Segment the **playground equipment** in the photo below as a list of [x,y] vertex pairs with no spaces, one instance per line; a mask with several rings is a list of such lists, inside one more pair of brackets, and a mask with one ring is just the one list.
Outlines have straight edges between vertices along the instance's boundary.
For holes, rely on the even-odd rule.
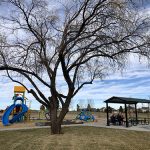
[[39,115],[39,119],[43,119],[45,115],[45,107],[46,106],[42,105],[40,107]]
[[95,119],[95,118],[91,113],[90,111],[83,110],[76,116],[76,120],[77,119],[85,121],[94,121]]
[[[14,89],[14,94],[13,99],[14,103],[9,107],[6,110],[3,116],[2,117],[2,122],[4,126],[11,124],[9,123],[19,122],[23,120],[24,118],[25,113],[29,112],[28,111],[28,107],[26,105],[26,101],[27,99],[25,97],[25,88],[21,86],[15,86]],[[9,120],[9,117],[12,113],[12,119]],[[20,103],[22,104],[17,104],[18,101],[22,102]]]
[[[28,106],[28,110],[26,114],[25,115],[25,119],[26,121],[30,121],[31,109],[31,103],[32,101],[30,99]],[[26,103],[26,105],[27,105],[27,104]]]
[[50,112],[46,109],[44,105],[41,105],[40,108],[39,115],[39,119],[47,118],[46,119],[46,120],[50,120]]
[[49,122],[50,118],[50,112],[48,110],[46,113],[45,111],[45,116],[46,120],[48,120]]

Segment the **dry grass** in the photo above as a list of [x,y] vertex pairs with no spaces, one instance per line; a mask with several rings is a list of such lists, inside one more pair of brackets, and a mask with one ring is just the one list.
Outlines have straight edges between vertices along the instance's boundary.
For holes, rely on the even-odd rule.
[[41,129],[14,131],[4,131],[0,132],[0,150],[82,150],[80,149],[89,150],[99,150],[97,149],[104,150],[149,150],[150,148],[150,132],[129,131],[125,130],[107,129],[103,128],[89,127],[65,127],[62,131],[66,134],[58,135],[50,135],[50,129]]

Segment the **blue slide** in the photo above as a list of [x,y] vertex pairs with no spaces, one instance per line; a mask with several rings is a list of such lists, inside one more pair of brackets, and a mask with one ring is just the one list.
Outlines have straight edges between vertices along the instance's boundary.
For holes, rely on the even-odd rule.
[[[18,120],[23,116],[24,116],[24,114],[28,111],[28,107],[24,104],[14,104],[10,106],[5,112],[2,118],[2,122],[4,126],[9,125],[11,123],[13,123]],[[22,111],[17,114],[18,115],[12,116],[14,117],[10,120],[9,121],[9,117],[14,108],[17,107],[18,106],[22,107]]]

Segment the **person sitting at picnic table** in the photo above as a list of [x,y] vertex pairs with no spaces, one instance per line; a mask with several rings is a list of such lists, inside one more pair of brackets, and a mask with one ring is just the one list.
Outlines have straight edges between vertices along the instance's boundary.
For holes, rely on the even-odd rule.
[[116,117],[114,113],[114,111],[110,117],[110,121],[112,124],[116,124]]
[[119,123],[119,125],[122,125],[123,123],[124,117],[122,113],[120,111],[117,116],[117,120]]

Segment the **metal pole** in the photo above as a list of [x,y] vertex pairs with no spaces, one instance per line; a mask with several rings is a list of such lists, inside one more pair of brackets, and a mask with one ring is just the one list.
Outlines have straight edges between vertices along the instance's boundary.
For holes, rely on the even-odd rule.
[[109,112],[108,107],[108,103],[106,103],[106,107],[107,115],[107,126],[109,126],[110,125],[109,120]]
[[150,115],[149,117],[150,113],[150,103],[148,103],[148,121],[150,121]]
[[26,106],[25,94],[25,92],[23,92],[23,102]]
[[125,111],[126,123],[126,127],[128,127],[128,120],[127,111],[127,107],[125,103]]
[[138,119],[137,108],[137,104],[135,104],[135,108],[136,120],[136,124],[138,124]]

